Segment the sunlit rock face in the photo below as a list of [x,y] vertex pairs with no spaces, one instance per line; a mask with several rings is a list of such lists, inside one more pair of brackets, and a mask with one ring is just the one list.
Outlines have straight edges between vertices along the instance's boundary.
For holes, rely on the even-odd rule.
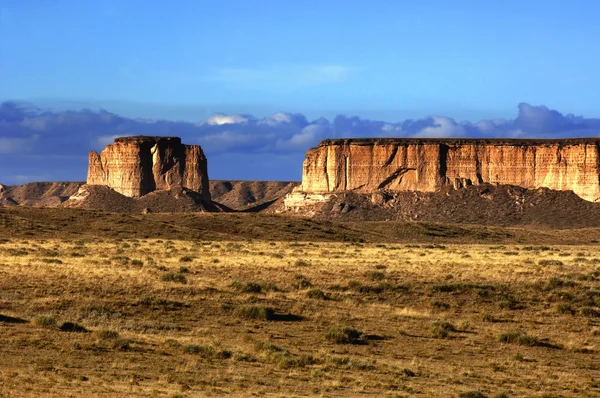
[[156,137],[138,136],[117,138],[100,153],[90,151],[87,184],[107,186],[128,197],[139,197],[156,190],[166,190],[176,188],[186,188],[201,193],[206,199],[210,199],[207,169],[207,160],[200,146],[182,144],[180,138],[174,137]]
[[591,201],[598,201],[600,197],[599,139],[593,138],[554,140],[492,139],[403,139],[383,138],[379,139],[350,139],[326,140],[308,151],[303,166],[302,185],[296,191],[312,193],[332,193],[344,191],[372,192],[382,189],[393,191],[419,191],[430,192],[438,190],[447,185],[457,188],[485,183],[515,185],[532,189],[544,187],[556,190],[571,190],[582,198]]

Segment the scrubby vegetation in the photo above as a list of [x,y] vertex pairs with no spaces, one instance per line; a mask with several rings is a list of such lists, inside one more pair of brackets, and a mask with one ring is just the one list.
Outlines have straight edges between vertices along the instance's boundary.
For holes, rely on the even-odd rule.
[[[339,241],[220,239],[214,237],[179,239],[165,231],[162,238],[107,236],[92,238],[34,234],[0,239],[0,396],[125,396],[289,396],[398,396],[502,397],[533,396],[591,397],[600,395],[599,364],[594,360],[600,353],[600,249],[595,245],[572,246],[533,241],[485,243],[471,244],[412,239],[406,242],[361,242],[351,225],[340,227],[300,220],[285,229],[294,230],[318,228],[324,236],[337,235]],[[21,218],[23,232],[38,225]],[[526,236],[519,231],[506,230],[513,236]],[[241,218],[233,225],[244,230]]]

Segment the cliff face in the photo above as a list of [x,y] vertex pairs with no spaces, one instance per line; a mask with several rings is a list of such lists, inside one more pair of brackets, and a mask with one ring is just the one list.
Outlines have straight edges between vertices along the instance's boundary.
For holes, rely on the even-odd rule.
[[467,185],[485,183],[515,185],[531,189],[545,187],[556,190],[571,190],[584,199],[591,201],[600,201],[600,160],[599,151],[600,139],[584,139],[546,140],[440,139],[361,139],[327,140],[320,143],[318,147],[309,150],[304,161],[301,191],[322,194],[342,191],[371,192],[381,189],[396,191],[435,191],[449,184],[457,188]]
[[114,144],[108,145],[100,154],[90,151],[87,184],[107,186],[128,197],[139,197],[154,191],[183,187],[201,193],[206,199],[210,199],[207,169],[207,160],[200,146],[192,145],[183,145],[178,137],[125,137],[115,139]]

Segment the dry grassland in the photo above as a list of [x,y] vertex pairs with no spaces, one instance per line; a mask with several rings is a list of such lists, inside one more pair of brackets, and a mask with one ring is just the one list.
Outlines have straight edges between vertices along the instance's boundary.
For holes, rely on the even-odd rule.
[[0,396],[150,396],[192,397],[199,396],[329,396],[586,397],[600,396],[600,248],[593,246],[546,246],[506,245],[301,242],[139,240],[106,238],[70,240],[12,238],[0,243]]

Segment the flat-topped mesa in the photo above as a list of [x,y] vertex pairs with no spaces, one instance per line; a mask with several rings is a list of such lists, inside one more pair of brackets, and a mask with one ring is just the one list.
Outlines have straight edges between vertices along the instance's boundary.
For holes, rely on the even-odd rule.
[[303,166],[302,186],[297,190],[311,194],[320,194],[350,191],[367,193],[383,189],[394,191],[437,191],[448,184],[456,188],[468,185],[485,183],[515,185],[531,189],[544,187],[556,190],[570,190],[582,198],[591,201],[600,201],[600,157],[599,152],[600,138],[553,139],[476,139],[375,138],[371,139],[328,139],[308,151]]
[[174,188],[186,188],[201,193],[208,201],[210,197],[207,169],[207,160],[200,146],[196,145],[183,145],[179,137],[162,137],[135,136],[117,138],[99,154],[93,151],[89,155],[89,163],[87,185],[100,185],[107,186],[128,197],[139,197],[156,190],[166,190]]

